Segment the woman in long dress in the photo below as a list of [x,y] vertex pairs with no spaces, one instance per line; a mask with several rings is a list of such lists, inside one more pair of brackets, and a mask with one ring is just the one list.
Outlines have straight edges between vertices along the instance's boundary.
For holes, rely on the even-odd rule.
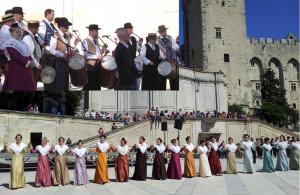
[[236,143],[235,145],[233,142],[233,140],[230,136],[228,139],[228,144],[226,145],[227,155],[227,169],[226,173],[229,174],[237,174],[237,170],[236,159],[235,153],[237,149]]
[[166,173],[165,161],[164,157],[164,153],[166,149],[165,145],[162,143],[162,139],[161,138],[157,138],[156,141],[156,145],[152,146],[152,149],[155,150],[155,154],[152,173],[152,178],[158,180],[165,180],[167,176]]
[[24,166],[24,154],[29,151],[30,148],[25,144],[20,142],[22,141],[22,135],[18,134],[15,137],[16,143],[14,143],[10,144],[8,148],[8,152],[13,154],[11,162],[10,178],[11,180],[10,184],[10,188],[13,189],[21,188],[25,187],[25,183]]
[[117,182],[128,182],[129,176],[129,164],[128,155],[129,149],[127,145],[126,146],[127,142],[125,138],[122,138],[119,145],[115,148],[114,149],[115,153],[117,151],[119,154],[116,160],[115,169],[116,178]]
[[250,141],[249,135],[244,135],[244,141],[242,142],[242,146],[244,150],[244,164],[245,172],[248,173],[254,173],[255,171],[255,169],[253,163],[253,158],[252,149],[254,146],[253,142]]
[[186,177],[190,178],[195,177],[196,173],[195,164],[194,156],[194,152],[197,150],[197,146],[193,146],[195,145],[191,143],[191,137],[189,136],[185,138],[187,143],[182,149],[182,151],[184,151],[186,155],[185,157],[184,166],[184,171],[183,176]]
[[83,141],[81,140],[80,139],[77,143],[78,146],[74,149],[73,148],[72,152],[75,156],[76,157],[74,169],[74,185],[85,185],[89,183],[88,175],[86,165],[86,155],[88,152],[88,150],[84,147],[83,146]]
[[300,162],[299,156],[300,152],[300,143],[296,140],[297,139],[293,137],[289,147],[290,149],[290,157],[289,166],[291,170],[299,170]]
[[106,141],[106,136],[102,134],[101,136],[100,134],[100,141],[98,141],[96,146],[96,150],[98,153],[98,155],[96,169],[94,177],[94,182],[98,184],[105,184],[109,182],[108,172],[107,157],[106,153],[107,153],[110,148],[110,146]]
[[67,156],[64,155],[69,152],[69,148],[65,143],[65,139],[62,137],[61,136],[58,140],[59,144],[55,145],[53,151],[56,152],[55,162],[53,174],[53,185],[57,185],[60,186],[69,184],[70,180],[69,177],[67,161]]
[[142,135],[139,139],[139,143],[134,145],[133,150],[137,151],[136,155],[135,170],[132,179],[134,180],[145,181],[147,177],[147,160],[146,156],[147,144],[145,143],[145,139]]
[[264,140],[263,149],[263,167],[262,171],[265,172],[275,172],[275,170],[272,157],[271,153],[272,147],[270,144],[270,140],[267,136]]
[[12,38],[6,41],[4,45],[10,57],[10,59],[5,77],[4,85],[3,86],[3,90],[22,91],[36,91],[36,83],[35,85],[32,69],[35,65],[31,57],[31,53],[30,49],[26,43],[22,40],[23,32],[21,28],[17,24],[13,24],[10,30],[11,36]]
[[286,150],[288,146],[288,145],[285,139],[285,136],[281,135],[279,138],[279,142],[277,142],[277,146],[278,152],[276,166],[275,170],[278,171],[287,171],[289,169],[288,164],[288,160]]
[[41,145],[38,145],[35,149],[31,149],[33,153],[37,152],[39,153],[39,157],[38,157],[36,173],[35,180],[35,186],[38,187],[42,186],[47,187],[51,186],[52,185],[52,181],[51,170],[49,163],[49,155],[52,149],[50,145],[46,144],[48,143],[48,140],[45,136],[41,141]]
[[171,141],[171,145],[168,148],[169,152],[171,153],[171,157],[168,165],[167,172],[167,178],[170,179],[181,179],[182,177],[181,165],[180,160],[180,150],[181,150],[176,139],[172,139]]
[[211,172],[212,174],[217,176],[221,176],[222,172],[221,162],[220,162],[217,151],[218,151],[218,144],[215,139],[213,135],[212,137],[211,135],[209,145],[209,152],[208,159],[210,166]]
[[200,146],[198,147],[199,159],[199,176],[202,177],[208,177],[212,175],[211,172],[207,156],[208,152],[208,149],[206,145],[206,141],[202,140],[200,140]]

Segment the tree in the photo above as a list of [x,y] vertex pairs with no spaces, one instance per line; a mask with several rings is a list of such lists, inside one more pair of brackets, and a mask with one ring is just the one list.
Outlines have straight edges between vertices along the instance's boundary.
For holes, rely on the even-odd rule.
[[293,109],[289,106],[285,96],[286,92],[282,83],[275,77],[275,73],[270,69],[268,69],[264,74],[262,80],[262,86],[261,90],[262,98],[262,106],[261,117],[267,121],[267,122],[272,123],[279,126],[285,126],[293,124],[297,124],[299,120],[299,113],[295,110]]
[[228,106],[230,107],[228,108],[229,112],[233,113],[244,114],[245,114],[245,113],[242,106],[241,105],[233,104]]

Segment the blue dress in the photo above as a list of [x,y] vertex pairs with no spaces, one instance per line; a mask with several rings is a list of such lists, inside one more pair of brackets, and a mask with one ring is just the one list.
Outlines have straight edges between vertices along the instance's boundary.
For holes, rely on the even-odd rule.
[[272,147],[270,144],[263,144],[263,167],[262,171],[265,172],[275,172],[274,165],[273,166],[273,161],[271,153]]
[[288,146],[286,142],[284,141],[277,143],[278,151],[278,153],[276,167],[276,171],[287,171],[289,167],[288,166],[288,160],[286,150]]
[[250,173],[254,173],[256,171],[253,164],[253,156],[251,148],[253,148],[254,147],[253,142],[250,141],[246,142],[245,141],[242,143],[244,150],[244,164],[245,172]]

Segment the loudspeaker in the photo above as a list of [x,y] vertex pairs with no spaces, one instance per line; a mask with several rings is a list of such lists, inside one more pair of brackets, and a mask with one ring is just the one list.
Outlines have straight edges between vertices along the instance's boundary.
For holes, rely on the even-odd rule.
[[161,131],[167,131],[168,129],[167,122],[161,122]]
[[175,121],[174,128],[180,130],[182,130],[183,122],[183,120],[181,119],[176,119]]

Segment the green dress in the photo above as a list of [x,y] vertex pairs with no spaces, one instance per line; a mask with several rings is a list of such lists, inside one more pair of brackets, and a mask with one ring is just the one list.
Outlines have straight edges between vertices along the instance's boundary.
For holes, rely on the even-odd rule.
[[299,159],[300,148],[300,144],[298,143],[292,142],[290,146],[290,157],[289,166],[291,170],[299,170],[300,158]]
[[275,172],[275,170],[272,157],[271,152],[270,152],[272,148],[270,144],[263,144],[263,167],[262,171],[265,172]]

